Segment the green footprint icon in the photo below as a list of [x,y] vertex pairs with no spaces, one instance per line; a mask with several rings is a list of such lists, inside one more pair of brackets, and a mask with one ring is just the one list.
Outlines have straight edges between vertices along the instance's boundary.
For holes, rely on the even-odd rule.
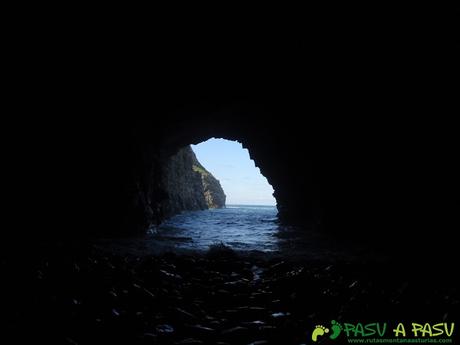
[[331,321],[332,327],[331,325],[332,332],[330,336],[330,339],[335,339],[339,336],[343,329],[342,325],[334,320]]
[[324,334],[329,332],[329,329],[321,325],[317,325],[314,330],[312,334],[312,339],[315,343],[317,340],[318,336],[320,336],[324,335]]

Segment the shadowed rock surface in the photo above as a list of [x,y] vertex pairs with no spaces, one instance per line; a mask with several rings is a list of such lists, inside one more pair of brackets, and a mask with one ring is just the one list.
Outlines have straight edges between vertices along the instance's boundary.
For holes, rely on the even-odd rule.
[[208,171],[204,168],[196,158],[196,157],[192,151],[194,159],[193,170],[200,174],[202,183],[205,200],[208,208],[220,208],[225,207],[226,201],[226,196],[221,186],[219,181]]
[[[35,27],[16,43],[28,50],[8,49],[21,66],[4,65],[14,73],[14,80],[6,82],[5,92],[14,92],[13,105],[5,115],[2,162],[7,203],[13,210],[5,210],[1,246],[2,290],[0,296],[6,331],[12,341],[29,336],[29,343],[52,339],[59,343],[154,343],[177,344],[271,342],[286,344],[308,343],[308,331],[325,320],[360,320],[455,321],[459,318],[457,274],[460,197],[458,126],[446,98],[456,93],[454,87],[438,96],[431,89],[453,84],[449,81],[430,81],[430,74],[452,76],[452,69],[438,47],[455,46],[441,35],[418,33],[419,26],[405,20],[416,17],[427,23],[427,17],[391,8],[412,29],[389,36],[389,16],[377,24],[376,33],[368,28],[382,8],[357,15],[370,23],[356,23],[356,30],[347,30],[355,18],[340,10],[347,23],[336,24],[330,5],[324,12],[310,11],[291,32],[245,33],[243,37],[217,35],[209,40],[183,29],[179,37],[142,38],[141,31],[110,35],[110,26],[102,25],[104,32],[79,37],[81,33],[54,38],[58,25],[42,36]],[[311,262],[293,263],[193,256],[131,257],[109,254],[83,246],[46,247],[41,244],[62,239],[85,241],[90,237],[142,235],[150,225],[160,223],[173,211],[163,207],[168,192],[163,170],[181,148],[215,137],[240,141],[274,189],[281,222],[301,225],[302,232],[315,229],[334,235],[334,241],[352,240],[371,249],[379,245],[392,259],[381,265]],[[431,50],[444,59],[439,65],[423,57]],[[320,16],[320,22],[310,24],[310,18]],[[438,44],[432,49],[430,40]]]
[[[387,49],[376,42],[374,54],[368,46],[377,40],[371,39],[340,45],[336,36],[331,40],[317,40],[304,45],[289,36],[258,38],[217,44],[211,56],[226,56],[232,64],[216,60],[214,65],[206,60],[205,69],[181,62],[149,79],[155,81],[155,93],[138,80],[115,78],[109,62],[106,69],[70,69],[65,64],[66,80],[80,80],[82,85],[75,84],[75,92],[56,87],[53,97],[30,98],[24,104],[31,107],[26,113],[40,112],[56,116],[34,117],[25,121],[18,117],[7,128],[12,138],[6,148],[13,147],[17,152],[7,154],[13,159],[5,164],[10,175],[4,182],[12,189],[10,204],[19,206],[16,214],[10,213],[17,227],[3,234],[9,237],[52,237],[127,236],[145,232],[149,225],[162,222],[169,212],[162,207],[166,193],[162,177],[168,160],[182,148],[214,137],[240,141],[274,189],[280,220],[287,224],[303,224],[307,232],[312,227],[362,240],[386,242],[417,254],[435,251],[441,254],[454,252],[452,237],[459,225],[459,207],[460,183],[457,160],[458,135],[449,121],[434,121],[441,103],[406,85],[411,82],[416,86],[420,73],[411,77],[397,62],[393,67],[380,52],[402,56],[393,40]],[[195,52],[210,45],[181,41],[186,51]],[[423,110],[434,115],[416,120],[411,117]],[[320,48],[335,47],[333,52],[309,47],[320,42]],[[245,56],[244,68],[237,64],[237,57]],[[337,48],[345,60],[338,64]],[[363,62],[362,56],[376,56]],[[34,230],[37,223],[41,223],[40,232]],[[96,78],[102,84],[89,82]]]
[[[215,246],[205,255],[178,255],[170,253],[158,256],[139,257],[117,254],[91,246],[77,246],[59,245],[36,249],[34,262],[28,262],[23,271],[16,270],[18,262],[6,260],[1,261],[2,278],[9,277],[1,288],[0,300],[3,316],[2,335],[8,338],[10,344],[44,341],[59,344],[247,344],[258,341],[262,344],[310,344],[312,332],[317,324],[328,326],[331,320],[342,322],[409,322],[431,320],[438,322],[452,322],[460,317],[460,299],[455,276],[441,268],[427,280],[426,267],[406,266],[396,260],[390,263],[337,261],[333,264],[320,261],[298,262],[279,258],[240,256],[223,246]],[[346,343],[344,335],[336,342]],[[389,329],[388,338],[393,336]]]
[[181,149],[165,161],[165,165],[161,167],[162,173],[161,181],[162,191],[164,198],[158,203],[158,214],[162,215],[163,219],[187,210],[202,210],[210,208],[219,208],[225,206],[225,194],[218,180],[200,164],[190,146]]

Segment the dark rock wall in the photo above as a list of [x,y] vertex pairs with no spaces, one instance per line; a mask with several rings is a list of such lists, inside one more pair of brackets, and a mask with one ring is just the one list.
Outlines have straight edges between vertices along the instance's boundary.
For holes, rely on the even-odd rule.
[[[459,185],[452,151],[457,145],[445,141],[453,138],[447,135],[442,140],[426,137],[400,122],[386,120],[377,127],[351,118],[344,119],[315,115],[300,118],[288,115],[303,108],[297,103],[267,106],[245,102],[241,103],[210,102],[196,105],[192,104],[175,111],[162,107],[159,112],[170,114],[159,122],[156,118],[125,121],[75,123],[73,127],[62,126],[52,135],[27,147],[14,166],[16,179],[21,176],[20,182],[8,185],[15,188],[11,202],[22,206],[14,218],[15,227],[7,235],[68,236],[130,235],[144,232],[151,223],[161,222],[167,215],[162,208],[166,195],[163,187],[161,166],[181,148],[214,137],[238,140],[249,150],[251,157],[274,189],[280,217],[286,223],[297,223],[354,238],[390,242],[390,247],[408,243],[415,251],[423,243],[440,248],[455,241],[447,240],[457,227]],[[32,130],[22,133],[34,137]],[[201,117],[196,117],[196,109],[200,110]]]
[[194,163],[193,154],[189,146],[180,150],[168,159],[163,169],[161,185],[164,189],[166,197],[162,204],[163,214],[166,216],[171,216],[185,210],[202,210],[207,208],[204,196],[203,188],[200,174],[196,173],[192,168]]
[[[451,242],[459,228],[459,210],[458,127],[450,119],[440,120],[442,114],[451,114],[451,109],[442,109],[444,103],[422,89],[424,65],[409,74],[414,59],[403,60],[401,51],[372,38],[351,44],[348,39],[318,40],[298,45],[281,35],[263,40],[258,36],[242,47],[237,39],[233,48],[226,43],[218,47],[205,42],[200,47],[193,39],[193,44],[183,46],[171,40],[171,44],[182,49],[165,58],[173,68],[164,68],[158,60],[156,73],[149,73],[152,59],[137,63],[110,63],[120,50],[95,65],[69,63],[58,70],[60,77],[49,92],[38,96],[17,99],[17,114],[52,114],[27,118],[14,114],[16,124],[4,124],[4,148],[13,159],[3,165],[12,177],[2,179],[12,192],[7,204],[18,205],[18,213],[4,212],[13,216],[12,226],[5,227],[5,235],[74,236],[109,235],[143,233],[149,224],[162,221],[166,216],[161,206],[165,199],[161,166],[181,148],[214,137],[240,141],[275,190],[280,219],[287,223],[297,223],[354,238],[390,243],[388,248],[404,243],[415,252],[422,244],[442,249]],[[191,59],[194,53],[211,46],[213,51],[201,66]],[[48,72],[28,87],[35,92],[44,88],[39,81],[53,79],[47,68],[37,68]],[[223,55],[230,61],[217,61]],[[135,58],[146,55],[131,53]]]
[[205,201],[207,208],[221,208],[225,207],[226,203],[226,196],[219,181],[208,171],[204,168],[196,158],[196,157],[192,150],[191,154],[193,155],[193,164],[192,166],[193,170],[199,174],[201,179],[201,183],[203,190]]
[[[200,164],[190,146],[180,149],[177,153],[166,159],[165,163],[161,168],[161,187],[164,197],[159,206],[162,217],[169,217],[185,210],[201,210],[211,208],[219,208],[225,206],[225,195],[217,179]],[[160,220],[153,219],[154,223]],[[195,170],[199,166],[199,171]]]
[[[458,168],[454,160],[455,137],[444,130],[442,138],[431,130],[432,137],[397,118],[392,120],[386,115],[366,121],[351,117],[340,118],[312,112],[310,104],[272,102],[268,107],[262,103],[215,101],[191,103],[179,108],[160,106],[156,112],[169,115],[158,118],[102,121],[76,120],[71,127],[51,121],[47,130],[38,132],[33,128],[44,128],[44,122],[18,134],[16,143],[20,145],[22,138],[37,138],[32,145],[27,144],[10,167],[14,173],[14,179],[5,180],[13,191],[10,203],[20,206],[19,213],[6,213],[14,218],[5,234],[27,238],[31,236],[62,236],[73,237],[130,235],[144,232],[150,224],[160,222],[167,216],[161,208],[165,198],[161,166],[182,147],[216,137],[240,141],[274,189],[281,221],[292,224],[296,223],[355,239],[386,243],[388,248],[408,244],[411,251],[424,251],[424,245],[441,250],[455,243],[452,239],[458,228],[459,196]],[[342,101],[340,107],[351,108],[350,102]]]

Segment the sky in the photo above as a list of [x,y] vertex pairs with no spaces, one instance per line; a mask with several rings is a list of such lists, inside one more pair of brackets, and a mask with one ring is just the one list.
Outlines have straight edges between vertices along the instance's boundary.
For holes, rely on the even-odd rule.
[[256,167],[254,161],[250,159],[248,150],[243,148],[240,142],[212,138],[197,145],[191,145],[200,163],[219,180],[224,191],[227,197],[226,202],[227,205],[235,204],[250,205],[276,205],[276,201],[272,195],[273,189],[265,177],[261,174],[260,169]]

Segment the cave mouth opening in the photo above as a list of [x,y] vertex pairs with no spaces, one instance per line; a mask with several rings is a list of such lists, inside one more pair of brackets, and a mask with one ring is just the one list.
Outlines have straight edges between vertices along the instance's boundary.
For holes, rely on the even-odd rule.
[[[183,209],[178,212],[163,223],[158,229],[156,236],[162,237],[162,241],[169,241],[173,247],[180,248],[206,250],[215,245],[223,244],[233,249],[244,250],[277,251],[278,213],[274,196],[274,190],[251,157],[249,152],[240,142],[218,138],[211,138],[200,143],[184,147],[175,155],[171,158],[169,170],[171,177],[165,184],[171,186],[177,181],[181,186],[179,192]],[[200,187],[194,180],[191,184],[190,179],[196,179],[198,175],[202,186],[201,191],[196,192]],[[194,171],[184,183],[184,177],[190,170]],[[194,201],[203,197],[199,193],[204,194],[205,205],[200,201]],[[184,172],[184,167],[189,171]]]
[[226,195],[226,204],[230,206],[238,205],[255,206],[276,206],[276,200],[273,195],[274,191],[267,179],[256,165],[255,161],[251,158],[249,150],[245,148],[240,142],[225,139],[215,138],[211,138],[196,145],[191,146],[198,160],[205,169],[218,179]]

